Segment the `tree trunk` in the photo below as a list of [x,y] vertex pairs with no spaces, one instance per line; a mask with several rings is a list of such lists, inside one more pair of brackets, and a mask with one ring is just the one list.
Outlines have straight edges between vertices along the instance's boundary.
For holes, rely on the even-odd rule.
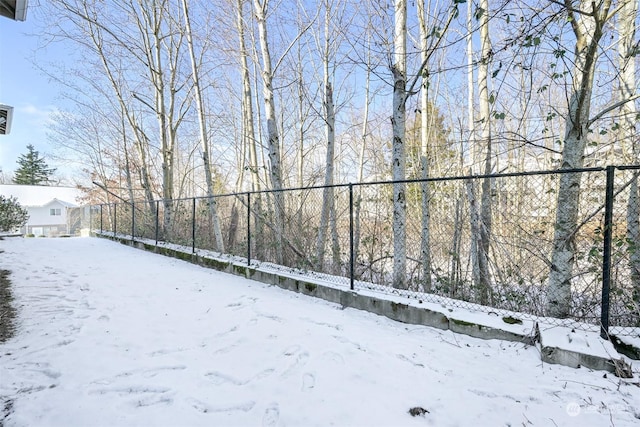
[[274,220],[276,236],[276,263],[283,264],[283,247],[282,243],[284,220],[284,196],[282,192],[282,177],[279,133],[277,127],[273,87],[273,76],[267,29],[266,12],[269,0],[254,0],[254,10],[258,25],[262,59],[263,92],[267,124],[268,142],[268,153],[271,185],[273,190],[274,210]]
[[[369,109],[370,103],[370,78],[371,74],[370,59],[370,47],[368,43],[367,48],[367,62],[364,93],[364,100],[363,117],[361,135],[361,145],[358,157],[357,174],[357,182],[362,184],[364,173],[364,166],[366,147],[368,136]],[[359,251],[361,235],[360,214],[363,200],[362,193],[362,186],[356,187],[357,195],[354,204],[354,252],[353,257],[357,262]]]
[[251,191],[260,191],[261,189],[257,151],[257,147],[254,123],[253,102],[249,67],[248,64],[248,55],[245,38],[245,33],[243,7],[245,0],[237,0],[237,7],[236,24],[238,32],[240,61],[242,81],[242,114],[243,136],[246,140],[249,154],[249,169],[251,181]]
[[[620,101],[623,102],[636,94],[637,88],[635,75],[636,71],[635,60],[635,21],[638,11],[638,0],[624,0],[624,4],[620,13],[619,22],[619,67]],[[640,194],[637,177],[635,174],[630,186],[630,192],[627,204],[627,240],[630,247],[629,256],[629,263],[632,292],[632,298],[638,308],[640,305]],[[640,149],[637,137],[636,125],[637,119],[637,111],[635,102],[625,102],[621,109],[621,137],[624,146],[631,145],[631,164],[638,164],[640,160]]]
[[[583,168],[584,154],[587,140],[592,89],[599,44],[602,33],[603,20],[607,17],[611,1],[607,0],[597,9],[591,10],[592,2],[588,0],[581,0],[579,6],[583,8],[584,13],[574,13],[572,2],[565,0],[570,22],[576,40],[571,90],[568,97],[569,101],[565,130],[564,145],[562,153],[562,169]],[[565,318],[569,316],[571,304],[571,282],[573,271],[575,252],[574,233],[577,225],[581,178],[581,173],[564,173],[560,177],[557,199],[556,218],[547,295],[546,316]]]
[[[323,66],[324,100],[323,104],[326,144],[325,175],[321,216],[317,239],[317,265],[321,272],[324,262],[326,243],[326,237],[330,220],[330,217],[334,210],[334,190],[333,186],[334,180],[335,135],[335,114],[332,83],[330,77],[329,71],[330,51],[330,9],[328,4],[325,4],[324,40],[322,60]],[[335,226],[335,221],[331,221],[332,225],[332,234]]]
[[[430,202],[431,196],[428,182],[423,181],[420,183],[421,201],[421,242],[420,257],[422,269],[422,287],[424,292],[431,292],[432,288],[431,267],[430,234]],[[420,178],[424,180],[429,179],[429,159],[428,161],[429,147],[430,111],[429,106],[428,89],[429,79],[427,73],[423,73],[420,103],[421,113],[420,136],[421,140],[420,147]],[[416,4],[420,30],[421,54],[421,59],[424,64],[428,60],[428,43],[429,33],[427,29],[424,5],[424,0],[418,0]]]
[[[468,91],[467,110],[467,118],[469,145],[468,162],[470,175],[479,173],[479,157],[478,153],[479,149],[475,136],[475,114],[474,110],[475,98],[474,92],[475,92],[473,73],[474,62],[473,55],[474,51],[473,46],[473,23],[472,19],[473,13],[473,2],[468,2],[467,7],[467,68],[467,87]],[[471,234],[469,255],[471,264],[472,274],[472,282],[475,286],[480,282],[479,253],[478,244],[479,226],[478,221],[479,215],[476,200],[475,188],[472,181],[466,182],[469,207],[470,232]]]
[[[491,109],[489,81],[489,65],[492,57],[489,35],[489,9],[488,0],[480,0],[480,8],[484,10],[480,19],[481,59],[478,70],[479,102],[480,107],[481,137],[485,149],[484,168],[484,174],[488,176],[492,171]],[[479,244],[478,249],[478,261],[479,281],[476,285],[478,289],[479,302],[486,305],[489,301],[489,296],[491,287],[489,269],[489,250],[491,234],[491,178],[485,177],[482,182],[482,191],[480,212],[479,235],[477,240]]]
[[320,224],[317,239],[317,267],[322,270],[324,262],[326,243],[326,237],[329,223],[330,215],[333,209],[334,201],[333,179],[334,171],[335,141],[335,115],[333,101],[332,85],[328,80],[327,74],[325,77],[325,98],[324,107],[325,111],[326,141],[326,152],[325,175],[323,194],[323,199]]
[[248,149],[249,157],[249,163],[248,167],[251,185],[251,191],[258,193],[251,195],[253,201],[252,206],[247,206],[247,209],[253,210],[254,223],[252,229],[254,232],[253,236],[256,243],[256,247],[261,248],[265,245],[262,239],[264,234],[262,218],[262,194],[258,192],[262,190],[260,170],[257,146],[257,138],[254,123],[254,115],[251,76],[248,63],[249,54],[247,50],[245,37],[244,8],[245,0],[237,0],[236,23],[238,34],[241,75],[242,77],[242,99],[241,103],[242,119],[242,136]]
[[[298,93],[298,144],[296,152],[297,158],[297,169],[296,173],[297,177],[297,185],[300,189],[304,187],[304,178],[305,138],[306,116],[304,109],[305,89],[304,71],[302,67],[298,67],[298,79],[299,79],[297,87]],[[306,192],[300,191],[299,193],[299,205],[297,217],[297,228],[301,234],[303,232],[304,206]],[[301,64],[303,63],[302,53],[300,47],[298,50],[298,63]]]
[[[393,130],[392,153],[392,180],[397,181],[405,180],[405,141],[406,111],[406,25],[407,13],[406,0],[395,0],[394,52],[394,57],[391,71],[394,79],[392,124]],[[406,289],[406,183],[393,183],[393,272],[392,283],[395,288]]]
[[133,183],[129,150],[128,143],[126,124],[126,118],[123,110],[121,108],[120,113],[121,123],[120,121],[123,144],[124,162],[126,185],[127,183],[128,198],[132,203],[135,202],[135,197],[133,187]]
[[473,1],[467,1],[467,31],[466,40],[467,44],[466,48],[467,66],[467,112],[468,142],[468,165],[472,170],[472,174],[476,172],[478,156],[477,154],[477,145],[475,139],[475,124],[474,103],[475,103],[473,70],[474,66],[474,61],[473,56],[474,52],[473,47],[473,38],[474,28],[472,19],[473,13]]
[[161,7],[156,7],[155,1],[150,15],[146,4],[139,0],[141,9],[146,21],[146,27],[149,31],[144,33],[148,39],[148,43],[151,49],[148,53],[150,77],[153,83],[154,91],[154,109],[157,118],[161,145],[162,165],[162,193],[164,209],[163,214],[163,228],[167,236],[171,236],[171,225],[173,209],[174,163],[174,151],[172,133],[168,122],[166,100],[166,89],[164,65],[162,50],[162,42],[163,36],[160,32],[161,23],[164,11]]
[[138,124],[135,115],[131,110],[123,97],[122,88],[109,62],[106,54],[103,48],[104,44],[102,36],[102,27],[95,22],[87,9],[83,11],[66,7],[69,11],[82,18],[88,25],[87,29],[93,45],[115,95],[122,114],[126,119],[134,136],[134,147],[137,154],[140,179],[151,216],[155,218],[156,212],[156,204],[154,200],[153,190],[147,158],[148,139]]
[[214,185],[210,161],[208,136],[207,132],[205,108],[199,76],[199,71],[193,44],[191,26],[187,0],[182,0],[186,34],[192,70],[192,77],[197,105],[201,146],[206,185],[207,193],[207,202],[209,209],[209,216],[213,229],[216,245],[216,250],[223,254],[225,250],[217,209],[217,201],[215,200]]

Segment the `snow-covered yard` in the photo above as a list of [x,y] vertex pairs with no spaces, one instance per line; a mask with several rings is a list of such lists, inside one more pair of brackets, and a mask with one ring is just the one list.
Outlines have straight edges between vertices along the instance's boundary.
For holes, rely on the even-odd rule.
[[[401,324],[378,316],[319,300],[99,239],[32,239],[10,238],[0,242],[0,268],[10,270],[19,315],[16,336],[0,346],[0,425],[9,426],[198,426],[272,426],[381,425],[486,426],[633,426],[640,425],[640,389],[637,378],[622,381],[608,373],[541,364],[537,348],[508,342],[480,340],[427,327]],[[414,418],[409,412],[414,406],[429,411]]]

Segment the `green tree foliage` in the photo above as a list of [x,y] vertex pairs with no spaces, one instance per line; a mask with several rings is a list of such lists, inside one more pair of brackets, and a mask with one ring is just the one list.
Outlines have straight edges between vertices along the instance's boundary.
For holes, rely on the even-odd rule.
[[55,169],[49,168],[43,157],[42,158],[37,150],[30,143],[27,147],[28,151],[26,154],[22,154],[17,161],[19,168],[15,171],[14,182],[16,184],[29,185],[45,185],[50,182],[50,178],[55,171]]
[[[437,106],[429,102],[428,110],[429,124],[428,147],[427,147],[429,167],[430,170],[441,163],[451,164],[456,158],[456,151],[449,140],[450,130],[445,123],[445,119]],[[407,154],[407,179],[413,179],[420,178],[421,134],[421,117],[422,111],[417,110],[414,121],[407,124],[406,150]],[[436,174],[443,174],[438,170]]]
[[6,198],[6,197],[0,194],[0,232],[5,232],[13,230],[22,226],[25,224],[29,216],[26,209],[22,208],[15,197]]

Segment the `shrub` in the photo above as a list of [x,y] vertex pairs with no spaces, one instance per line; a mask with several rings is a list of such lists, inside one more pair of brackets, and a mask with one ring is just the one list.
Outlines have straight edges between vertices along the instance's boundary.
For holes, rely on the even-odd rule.
[[15,197],[6,198],[5,196],[0,195],[0,232],[6,232],[14,230],[23,226],[27,221],[29,216],[26,209],[22,208]]

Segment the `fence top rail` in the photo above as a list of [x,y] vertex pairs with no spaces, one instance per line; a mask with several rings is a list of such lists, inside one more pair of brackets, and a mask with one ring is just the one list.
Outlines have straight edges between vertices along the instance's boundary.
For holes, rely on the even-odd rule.
[[[302,187],[293,187],[274,190],[246,191],[242,192],[218,194],[211,196],[186,197],[170,199],[175,202],[212,199],[235,196],[235,197],[260,194],[280,193],[294,191],[306,191],[330,188],[347,188],[380,185],[405,184],[411,184],[429,182],[443,182],[452,181],[502,178],[576,173],[603,172],[610,168],[621,170],[640,170],[640,164],[638,165],[614,165],[603,167],[592,167],[548,170],[485,174],[473,174],[449,177],[440,177],[420,178],[400,180],[383,180],[354,183],[345,183],[329,185],[322,185]],[[149,201],[141,199],[137,201],[128,201],[120,202],[130,205],[141,203],[150,203]],[[165,199],[156,199],[151,203],[162,203]],[[102,203],[94,206],[118,204],[118,202],[113,203]]]

